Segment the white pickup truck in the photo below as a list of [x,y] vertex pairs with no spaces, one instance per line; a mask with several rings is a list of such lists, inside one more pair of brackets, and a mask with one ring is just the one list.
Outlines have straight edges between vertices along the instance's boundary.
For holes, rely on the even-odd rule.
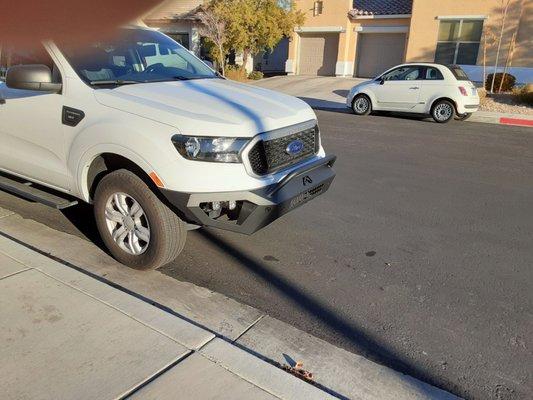
[[102,239],[111,254],[121,263],[140,269],[156,268],[174,260],[183,249],[187,230],[204,225],[247,234],[251,234],[288,212],[326,191],[335,177],[332,167],[336,157],[326,155],[321,145],[316,116],[309,106],[294,97],[226,80],[176,42],[159,32],[143,28],[129,27],[118,30],[114,38],[82,46],[48,42],[30,50],[10,49],[4,45],[0,65],[6,72],[0,85],[0,188],[57,208],[69,207],[79,200],[94,204],[94,216]]

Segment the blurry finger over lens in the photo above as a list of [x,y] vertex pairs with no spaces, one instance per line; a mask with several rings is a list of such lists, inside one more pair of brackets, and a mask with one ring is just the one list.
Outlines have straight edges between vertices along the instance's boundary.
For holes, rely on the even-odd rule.
[[24,1],[0,0],[0,43],[8,44],[30,44],[35,41],[46,39],[77,41],[84,41],[93,40],[100,36],[104,36],[115,27],[138,20],[149,11],[159,4],[162,0],[42,0]]

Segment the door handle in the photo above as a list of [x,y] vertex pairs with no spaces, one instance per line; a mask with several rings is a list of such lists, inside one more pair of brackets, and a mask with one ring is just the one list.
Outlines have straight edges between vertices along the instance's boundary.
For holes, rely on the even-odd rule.
[[420,88],[418,87],[411,87],[409,89],[413,90],[417,90]]

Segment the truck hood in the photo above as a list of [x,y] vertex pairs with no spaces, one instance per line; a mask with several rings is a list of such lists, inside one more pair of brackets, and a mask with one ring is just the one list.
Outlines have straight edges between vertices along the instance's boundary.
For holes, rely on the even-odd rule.
[[94,92],[97,101],[103,105],[172,126],[181,134],[190,135],[248,137],[264,132],[285,127],[317,118],[314,113],[306,103],[294,97],[257,87],[222,79],[202,79],[200,80],[160,82],[126,85],[111,89],[99,89]]

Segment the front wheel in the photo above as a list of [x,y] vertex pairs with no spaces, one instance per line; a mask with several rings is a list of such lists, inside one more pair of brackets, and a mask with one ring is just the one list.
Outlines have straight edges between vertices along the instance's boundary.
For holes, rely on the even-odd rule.
[[462,114],[457,114],[455,117],[456,120],[462,121],[466,120],[472,116],[472,113],[466,113]]
[[455,114],[455,107],[450,101],[446,100],[438,100],[433,106],[431,110],[431,115],[435,122],[440,123],[445,123],[449,121],[454,118]]
[[185,224],[175,213],[162,203],[150,188],[140,178],[130,171],[122,169],[113,172],[105,176],[98,185],[94,197],[94,211],[97,227],[104,243],[114,258],[121,263],[134,268],[144,270],[157,268],[174,260],[181,252],[184,246],[187,232]]
[[352,105],[352,109],[355,114],[361,116],[369,115],[372,110],[372,105],[370,99],[365,95],[361,94],[356,96],[353,100]]

